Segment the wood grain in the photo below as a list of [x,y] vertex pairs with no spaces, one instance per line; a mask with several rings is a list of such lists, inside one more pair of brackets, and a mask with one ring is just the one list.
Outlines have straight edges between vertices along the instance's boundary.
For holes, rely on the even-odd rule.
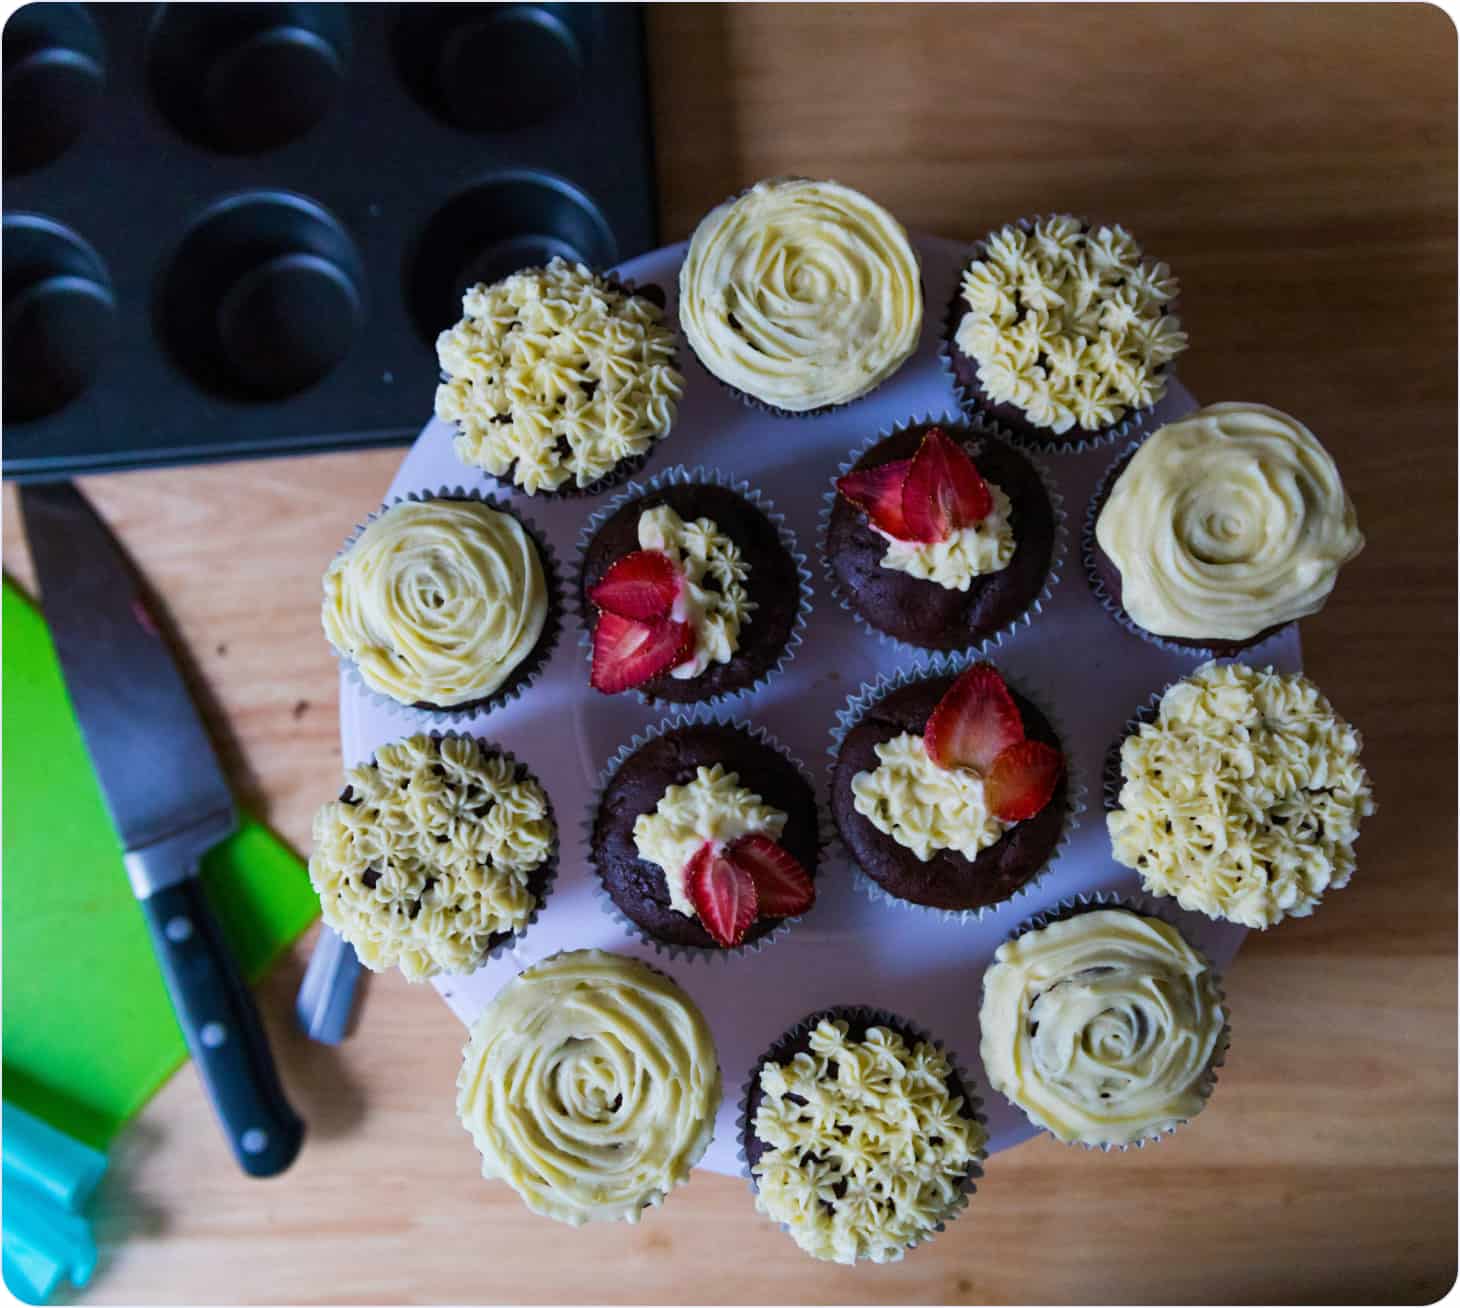
[[[313,1125],[310,1147],[281,1181],[247,1182],[232,1167],[192,1072],[178,1075],[118,1145],[102,1203],[103,1266],[87,1298],[95,1302],[930,1302],[1431,1301],[1456,1274],[1455,634],[1456,31],[1440,10],[1423,6],[683,6],[649,11],[663,238],[681,239],[707,207],[763,174],[832,175],[869,190],[912,227],[968,238],[1007,218],[1059,208],[1121,219],[1178,268],[1193,342],[1182,375],[1199,396],[1269,401],[1303,416],[1337,455],[1370,542],[1324,613],[1304,626],[1307,666],[1343,712],[1362,727],[1382,809],[1366,828],[1358,877],[1316,915],[1251,940],[1228,982],[1237,1025],[1231,1062],[1201,1123],[1154,1148],[1110,1157],[1039,1141],[996,1159],[969,1212],[931,1246],[893,1268],[817,1266],[755,1213],[742,1183],[704,1175],[639,1227],[571,1233],[530,1216],[504,1186],[483,1183],[451,1102],[463,1032],[434,994],[392,976],[370,982],[364,1030],[337,1052],[307,1045],[286,1021],[308,942],[261,989],[288,1084]],[[334,667],[317,627],[318,574],[353,523],[380,499],[399,456],[390,451],[91,478],[85,486],[171,604],[241,795],[303,851],[313,808],[334,789],[339,762]],[[25,582],[29,573],[9,487],[4,524],[6,567]],[[417,377],[424,420],[434,379]]]

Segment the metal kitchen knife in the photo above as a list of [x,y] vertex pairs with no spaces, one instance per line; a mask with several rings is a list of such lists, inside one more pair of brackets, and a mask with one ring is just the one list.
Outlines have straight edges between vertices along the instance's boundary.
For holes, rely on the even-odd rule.
[[126,872],[149,925],[162,974],[193,1058],[241,1168],[252,1176],[273,1176],[289,1166],[302,1144],[304,1125],[285,1098],[251,994],[226,945],[197,874],[201,855],[235,830],[233,800],[204,727],[128,561],[114,537],[73,483],[22,485],[21,505],[45,614],[71,700],[106,803],[124,848]]

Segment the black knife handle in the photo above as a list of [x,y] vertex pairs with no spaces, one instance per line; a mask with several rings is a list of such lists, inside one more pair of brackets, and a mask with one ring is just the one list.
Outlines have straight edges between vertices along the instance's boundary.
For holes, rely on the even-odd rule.
[[285,1098],[252,996],[225,943],[200,881],[191,876],[139,900],[153,936],[155,950],[180,1026],[214,1108],[242,1169],[251,1176],[268,1177],[284,1171],[298,1155],[305,1126]]

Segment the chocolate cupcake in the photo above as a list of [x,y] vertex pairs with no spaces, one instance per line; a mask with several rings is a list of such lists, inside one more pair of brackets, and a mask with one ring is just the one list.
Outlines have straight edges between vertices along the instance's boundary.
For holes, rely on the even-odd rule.
[[1009,685],[990,663],[937,660],[926,668],[905,670],[852,696],[832,735],[831,810],[839,836],[865,878],[864,886],[876,898],[964,917],[977,916],[1026,889],[1053,859],[1072,829],[1083,803],[1058,734],[1043,709]]
[[841,469],[824,507],[823,562],[837,599],[873,632],[921,648],[955,651],[982,649],[1015,626],[1032,620],[1057,580],[1064,549],[1061,500],[1029,457],[980,429],[923,420],[881,435]]
[[813,904],[821,838],[814,788],[807,774],[764,732],[749,726],[681,717],[643,734],[619,751],[603,773],[590,820],[589,853],[611,908],[631,930],[667,951],[706,956],[757,944]]
[[759,687],[784,666],[800,643],[810,604],[810,577],[790,529],[760,493],[715,471],[679,467],[642,484],[633,484],[586,524],[580,536],[580,567],[575,596],[582,619],[582,644],[589,660],[591,684],[607,694],[633,688],[645,702],[705,703]]

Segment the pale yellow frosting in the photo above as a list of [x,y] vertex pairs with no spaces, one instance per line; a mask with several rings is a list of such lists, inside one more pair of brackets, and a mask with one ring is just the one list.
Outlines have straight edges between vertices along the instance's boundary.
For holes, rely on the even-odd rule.
[[1031,233],[1011,223],[987,239],[984,256],[972,262],[963,277],[963,299],[968,308],[954,336],[959,349],[976,362],[978,378],[992,402],[1017,405],[1032,423],[1059,435],[1077,425],[1092,431],[1119,422],[1129,410],[1151,407],[1163,397],[1168,383],[1163,368],[1187,347],[1179,319],[1163,309],[1180,290],[1167,265],[1147,258],[1130,234],[1117,225],[1084,232],[1080,220],[1066,214],[1036,221]]
[[902,226],[883,208],[849,187],[830,181],[780,178],[767,180],[711,211],[696,228],[680,276],[679,320],[695,352],[710,372],[736,389],[779,408],[799,412],[853,400],[890,377],[915,350],[924,314],[918,260]]
[[1361,736],[1337,715],[1313,683],[1302,676],[1213,661],[1164,692],[1156,719],[1126,738],[1121,747],[1122,784],[1117,809],[1106,816],[1115,859],[1139,871],[1148,892],[1174,896],[1182,907],[1258,929],[1290,916],[1309,916],[1325,891],[1347,885],[1356,865],[1354,846],[1362,818],[1374,812],[1369,779],[1360,761]]
[[1207,961],[1169,924],[1122,909],[1089,911],[1024,934],[1002,945],[985,975],[981,1013],[981,1054],[990,1083],[1060,1140],[1096,1146],[1123,1146],[1162,1134],[1201,1111],[1206,1099],[1206,1074],[1223,1036],[1225,1017],[1217,984]]
[[944,1052],[923,1041],[911,1049],[901,1035],[885,1027],[871,1027],[863,1040],[848,1040],[848,1022],[823,1019],[810,1033],[810,1053],[798,1053],[788,1063],[765,1062],[758,1077],[764,1095],[753,1124],[754,1133],[770,1147],[754,1165],[758,1210],[786,1226],[799,1247],[816,1258],[850,1264],[861,1258],[879,1263],[900,1260],[907,1248],[929,1236],[957,1205],[964,1180],[985,1145],[986,1132],[947,1086],[952,1067]]
[[704,1018],[686,994],[669,979],[636,960],[594,949],[558,954],[522,973],[505,987],[474,1024],[458,1079],[458,1114],[481,1154],[483,1177],[507,1181],[533,1212],[576,1226],[592,1221],[638,1221],[644,1208],[658,1205],[689,1173],[708,1147],[722,1093],[715,1047]]
[[926,863],[938,850],[953,850],[972,860],[983,849],[994,844],[1010,826],[991,814],[986,803],[983,780],[975,771],[959,767],[941,769],[928,758],[922,737],[905,732],[875,746],[879,767],[854,775],[851,785],[855,810]]
[[315,816],[309,874],[321,901],[324,920],[352,944],[362,963],[378,972],[396,964],[409,980],[418,980],[440,973],[468,973],[484,962],[491,936],[523,928],[536,905],[529,878],[550,856],[556,833],[545,793],[537,781],[502,756],[486,752],[473,739],[416,736],[380,747],[372,764],[347,771],[345,798],[323,806]]
[[758,833],[777,841],[784,827],[788,815],[764,803],[760,796],[739,785],[739,775],[718,764],[698,767],[694,780],[684,785],[669,785],[652,814],[641,814],[635,821],[633,836],[638,856],[660,868],[667,882],[672,909],[687,916],[697,916],[685,886],[685,865],[707,840],[729,844],[743,836]]
[[354,662],[368,687],[406,705],[423,701],[443,708],[485,697],[501,686],[535,646],[548,614],[547,582],[536,545],[517,519],[477,501],[434,500],[396,504],[367,526],[356,541],[331,564],[324,577],[323,628],[333,648]]
[[464,294],[462,321],[439,336],[436,349],[445,378],[435,393],[436,416],[456,424],[455,451],[462,462],[511,479],[528,493],[553,490],[572,480],[580,489],[603,477],[623,460],[643,454],[670,431],[683,388],[683,376],[673,367],[674,337],[658,307],[645,298],[627,293],[583,267],[556,257],[546,268],[527,269],[492,285],[475,285]]
[[695,647],[693,656],[670,670],[672,678],[687,679],[700,675],[711,663],[728,663],[738,648],[740,631],[755,608],[746,588],[750,569],[737,545],[707,516],[686,523],[671,507],[665,505],[641,512],[638,524],[638,538],[641,548],[661,551],[668,555],[683,579],[671,616],[677,621],[689,621],[694,631]]
[[881,565],[921,579],[932,581],[946,589],[967,591],[974,578],[1002,570],[1012,561],[1015,550],[1011,503],[1001,488],[988,482],[993,502],[992,510],[980,522],[954,531],[947,539],[937,542],[903,541],[890,536],[872,524],[872,529],[888,541]]
[[1306,426],[1276,409],[1254,404],[1226,403],[1209,406],[1158,430],[1140,447],[1116,481],[1096,523],[1097,542],[1121,572],[1122,605],[1137,624],[1154,634],[1190,639],[1247,639],[1266,629],[1316,613],[1329,597],[1340,568],[1362,550],[1364,539],[1333,460]]

